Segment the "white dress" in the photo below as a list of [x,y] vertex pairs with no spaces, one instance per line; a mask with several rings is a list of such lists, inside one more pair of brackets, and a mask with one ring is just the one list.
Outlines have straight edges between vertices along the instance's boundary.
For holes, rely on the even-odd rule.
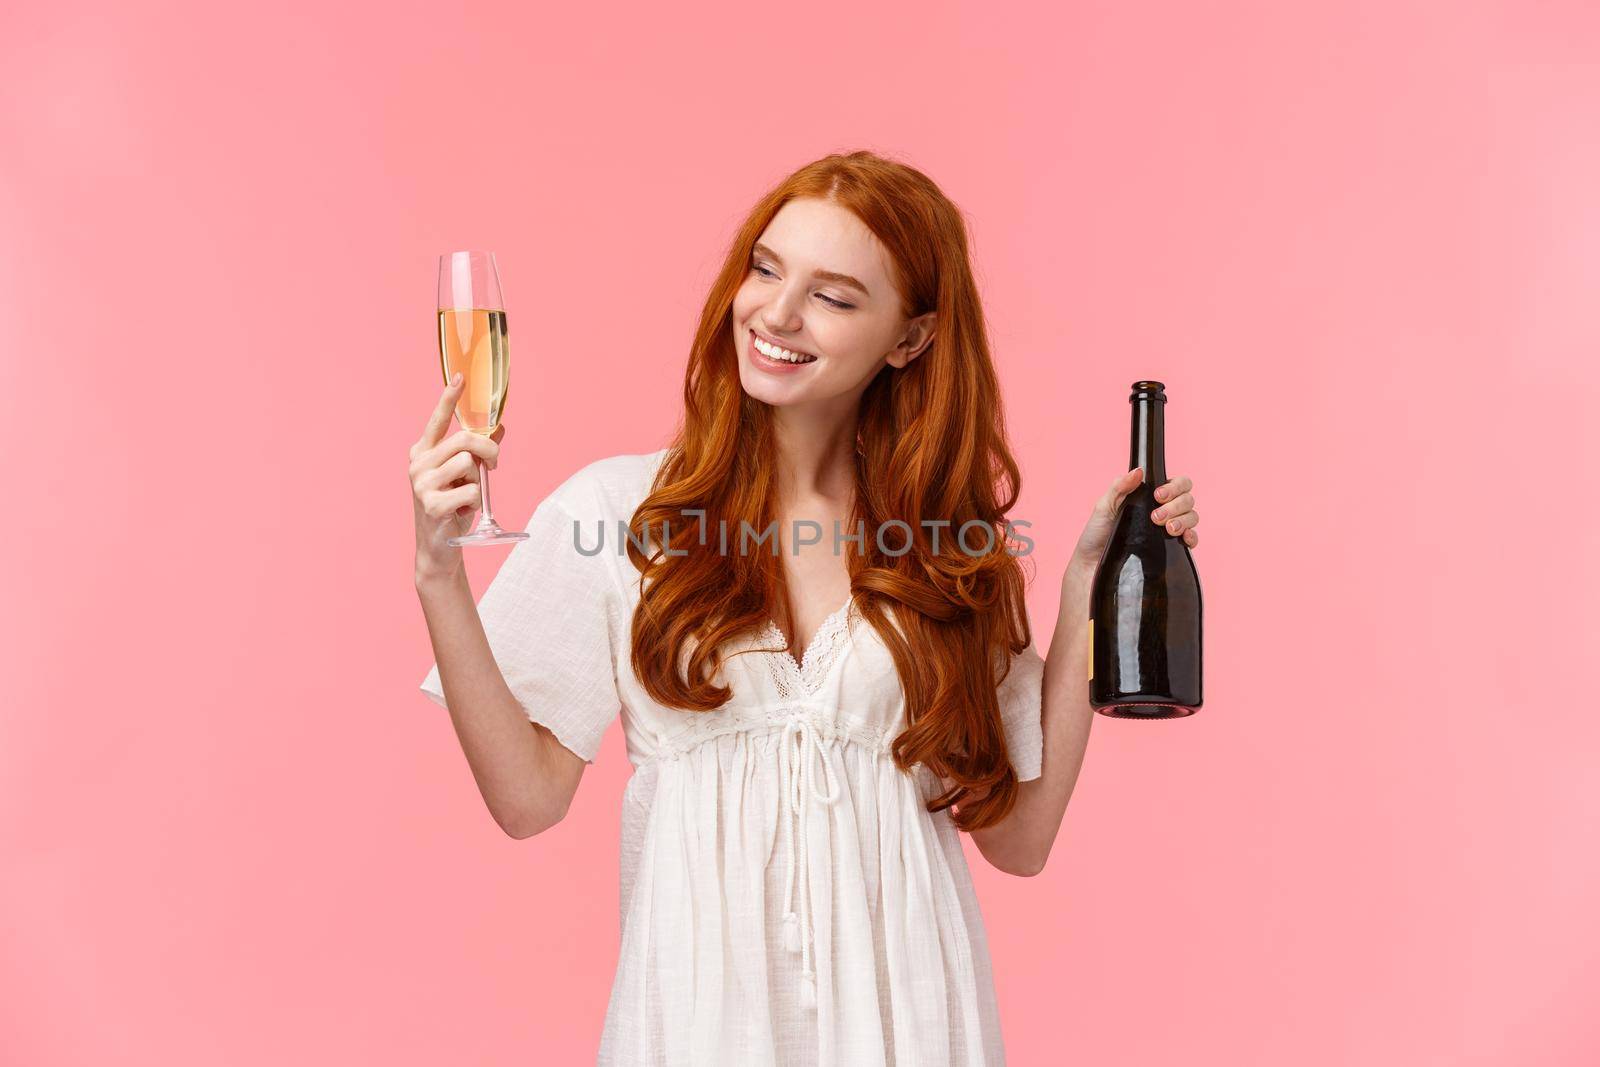
[[[525,712],[586,761],[595,759],[605,730],[620,712],[632,775],[626,787],[621,828],[621,947],[598,1056],[601,1065],[991,1065],[1005,1062],[985,931],[957,830],[945,811],[930,815],[923,804],[941,785],[920,763],[907,775],[894,764],[888,748],[907,723],[894,661],[873,627],[843,604],[820,627],[797,665],[773,622],[737,645],[765,650],[725,658],[721,681],[733,688],[730,703],[709,714],[662,707],[646,694],[631,669],[631,616],[638,599],[639,572],[618,548],[617,522],[627,523],[667,452],[612,456],[586,465],[543,500],[477,606],[496,662]],[[1023,781],[1041,773],[1040,690],[1043,662],[1033,645],[1014,659],[999,693],[1010,759]],[[446,705],[436,663],[420,686],[437,704]]]

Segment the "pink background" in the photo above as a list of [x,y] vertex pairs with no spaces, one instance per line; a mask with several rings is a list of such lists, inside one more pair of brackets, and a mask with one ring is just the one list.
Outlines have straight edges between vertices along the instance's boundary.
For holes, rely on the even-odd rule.
[[[13,1064],[580,1063],[593,1058],[617,952],[617,809],[628,768],[616,726],[562,826],[522,843],[504,837],[483,808],[446,715],[415,688],[433,658],[411,583],[412,529],[404,456],[441,388],[430,326],[437,253],[486,246],[500,254],[513,326],[515,376],[495,497],[508,524],[589,459],[664,444],[699,303],[737,219],[782,174],[828,151],[873,147],[924,168],[968,214],[1036,541],[1035,629],[1049,639],[1060,570],[1094,499],[1126,467],[1127,384],[1146,376],[1169,384],[1169,468],[1197,481],[1207,638],[1206,709],[1176,724],[1097,720],[1084,772],[1047,871],[1032,881],[996,873],[969,847],[994,951],[1007,1043],[1016,1064],[1576,1064],[1600,1061],[1597,819],[1595,410],[1600,398],[1600,19],[1591,3],[1259,3],[1215,4],[534,6],[113,4],[11,6],[0,19],[0,216],[7,479],[4,743],[0,747],[0,1044]],[[479,592],[507,552],[495,547],[469,557]]]

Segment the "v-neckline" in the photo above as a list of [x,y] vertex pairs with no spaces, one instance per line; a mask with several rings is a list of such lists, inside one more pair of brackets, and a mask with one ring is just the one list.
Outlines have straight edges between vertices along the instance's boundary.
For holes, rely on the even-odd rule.
[[[772,654],[780,657],[793,667],[796,673],[804,678],[811,661],[813,652],[818,650],[821,639],[827,638],[830,627],[837,625],[838,619],[847,613],[854,603],[854,595],[853,590],[846,598],[844,602],[821,621],[803,649],[798,660],[788,651],[783,648],[770,650]],[[793,643],[785,636],[783,629],[772,616],[768,615],[767,624],[770,634],[786,645]]]

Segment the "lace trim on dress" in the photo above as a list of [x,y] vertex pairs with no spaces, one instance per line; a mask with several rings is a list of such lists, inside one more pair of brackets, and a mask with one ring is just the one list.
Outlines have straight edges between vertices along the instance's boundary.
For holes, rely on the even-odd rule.
[[777,647],[763,650],[769,658],[774,681],[783,699],[790,700],[817,693],[836,659],[848,640],[850,632],[850,610],[854,604],[853,595],[821,622],[797,664],[791,653],[784,650],[786,639],[779,625],[769,617],[761,635],[762,640]]

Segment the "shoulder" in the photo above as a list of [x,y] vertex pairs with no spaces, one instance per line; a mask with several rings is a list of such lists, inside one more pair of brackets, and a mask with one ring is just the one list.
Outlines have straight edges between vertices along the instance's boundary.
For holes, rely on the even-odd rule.
[[547,496],[543,506],[554,505],[578,518],[629,518],[647,495],[668,449],[663,448],[653,452],[617,454],[593,460],[570,475]]

